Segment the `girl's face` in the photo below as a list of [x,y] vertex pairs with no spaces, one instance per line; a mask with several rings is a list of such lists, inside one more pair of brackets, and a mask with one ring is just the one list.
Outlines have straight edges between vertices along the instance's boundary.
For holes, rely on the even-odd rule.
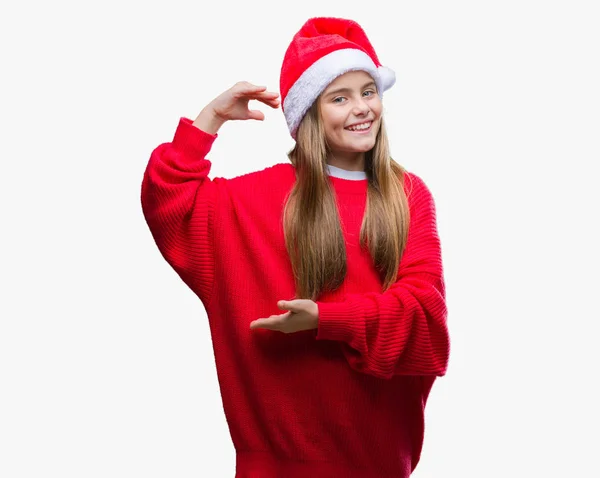
[[380,125],[382,105],[374,80],[366,71],[350,71],[336,78],[323,92],[319,97],[321,114],[327,142],[334,156],[348,156],[348,153],[363,153],[373,148]]

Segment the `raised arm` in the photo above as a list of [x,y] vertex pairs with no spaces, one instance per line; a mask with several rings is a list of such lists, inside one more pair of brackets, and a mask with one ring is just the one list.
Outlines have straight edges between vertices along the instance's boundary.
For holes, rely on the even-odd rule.
[[389,289],[382,293],[347,294],[342,302],[317,302],[319,313],[317,340],[342,340],[344,353],[350,366],[357,371],[388,379],[396,375],[420,375],[443,376],[446,372],[449,357],[450,343],[446,320],[447,314],[440,242],[437,229],[434,199],[424,182],[417,175],[411,174],[412,188],[409,198],[411,217],[407,245],[399,266],[398,279]]
[[189,118],[181,118],[178,125],[172,142],[159,145],[152,153],[144,174],[141,189],[141,204],[146,221],[158,248],[165,259],[191,288],[198,291],[202,300],[207,300],[212,286],[214,274],[213,253],[213,227],[217,185],[208,178],[212,163],[206,158],[217,135],[210,134],[194,126]]
[[181,277],[200,297],[205,304],[209,302],[214,278],[214,224],[217,219],[215,213],[221,191],[226,191],[219,184],[224,178],[208,179],[211,163],[206,157],[218,135],[217,131],[227,120],[264,119],[263,112],[248,109],[248,100],[255,99],[276,108],[278,104],[277,93],[267,92],[265,87],[256,86],[246,82],[239,82],[216,98],[202,110],[194,122],[181,117],[172,142],[159,145],[152,153],[144,174],[141,189],[141,203],[144,216],[154,239],[162,255]]

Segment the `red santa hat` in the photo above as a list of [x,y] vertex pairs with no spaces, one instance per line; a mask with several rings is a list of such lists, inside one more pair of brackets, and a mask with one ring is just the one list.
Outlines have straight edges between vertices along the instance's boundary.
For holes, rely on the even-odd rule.
[[280,78],[280,91],[283,112],[292,137],[296,140],[296,132],[302,119],[315,100],[335,78],[349,71],[360,70],[368,72],[374,79],[380,96],[395,83],[395,73],[389,68],[382,66],[370,42],[361,26],[354,21],[340,18],[316,17],[308,20],[294,36],[284,56]]

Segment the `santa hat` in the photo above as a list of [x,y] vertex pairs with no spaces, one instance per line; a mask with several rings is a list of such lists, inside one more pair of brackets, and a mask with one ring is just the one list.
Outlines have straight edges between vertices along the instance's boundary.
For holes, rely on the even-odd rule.
[[360,70],[368,72],[374,79],[380,96],[395,83],[395,73],[389,68],[382,66],[370,42],[361,26],[354,21],[340,18],[316,17],[308,20],[294,36],[284,56],[280,78],[280,91],[283,112],[292,137],[296,140],[296,132],[302,119],[315,100],[335,78],[349,71]]

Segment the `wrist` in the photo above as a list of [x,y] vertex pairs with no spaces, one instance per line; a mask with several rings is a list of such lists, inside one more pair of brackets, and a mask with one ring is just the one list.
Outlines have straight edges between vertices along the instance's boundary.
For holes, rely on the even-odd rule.
[[210,134],[216,134],[220,128],[226,121],[217,115],[215,111],[210,107],[205,107],[200,113],[197,117],[192,124],[196,127]]

